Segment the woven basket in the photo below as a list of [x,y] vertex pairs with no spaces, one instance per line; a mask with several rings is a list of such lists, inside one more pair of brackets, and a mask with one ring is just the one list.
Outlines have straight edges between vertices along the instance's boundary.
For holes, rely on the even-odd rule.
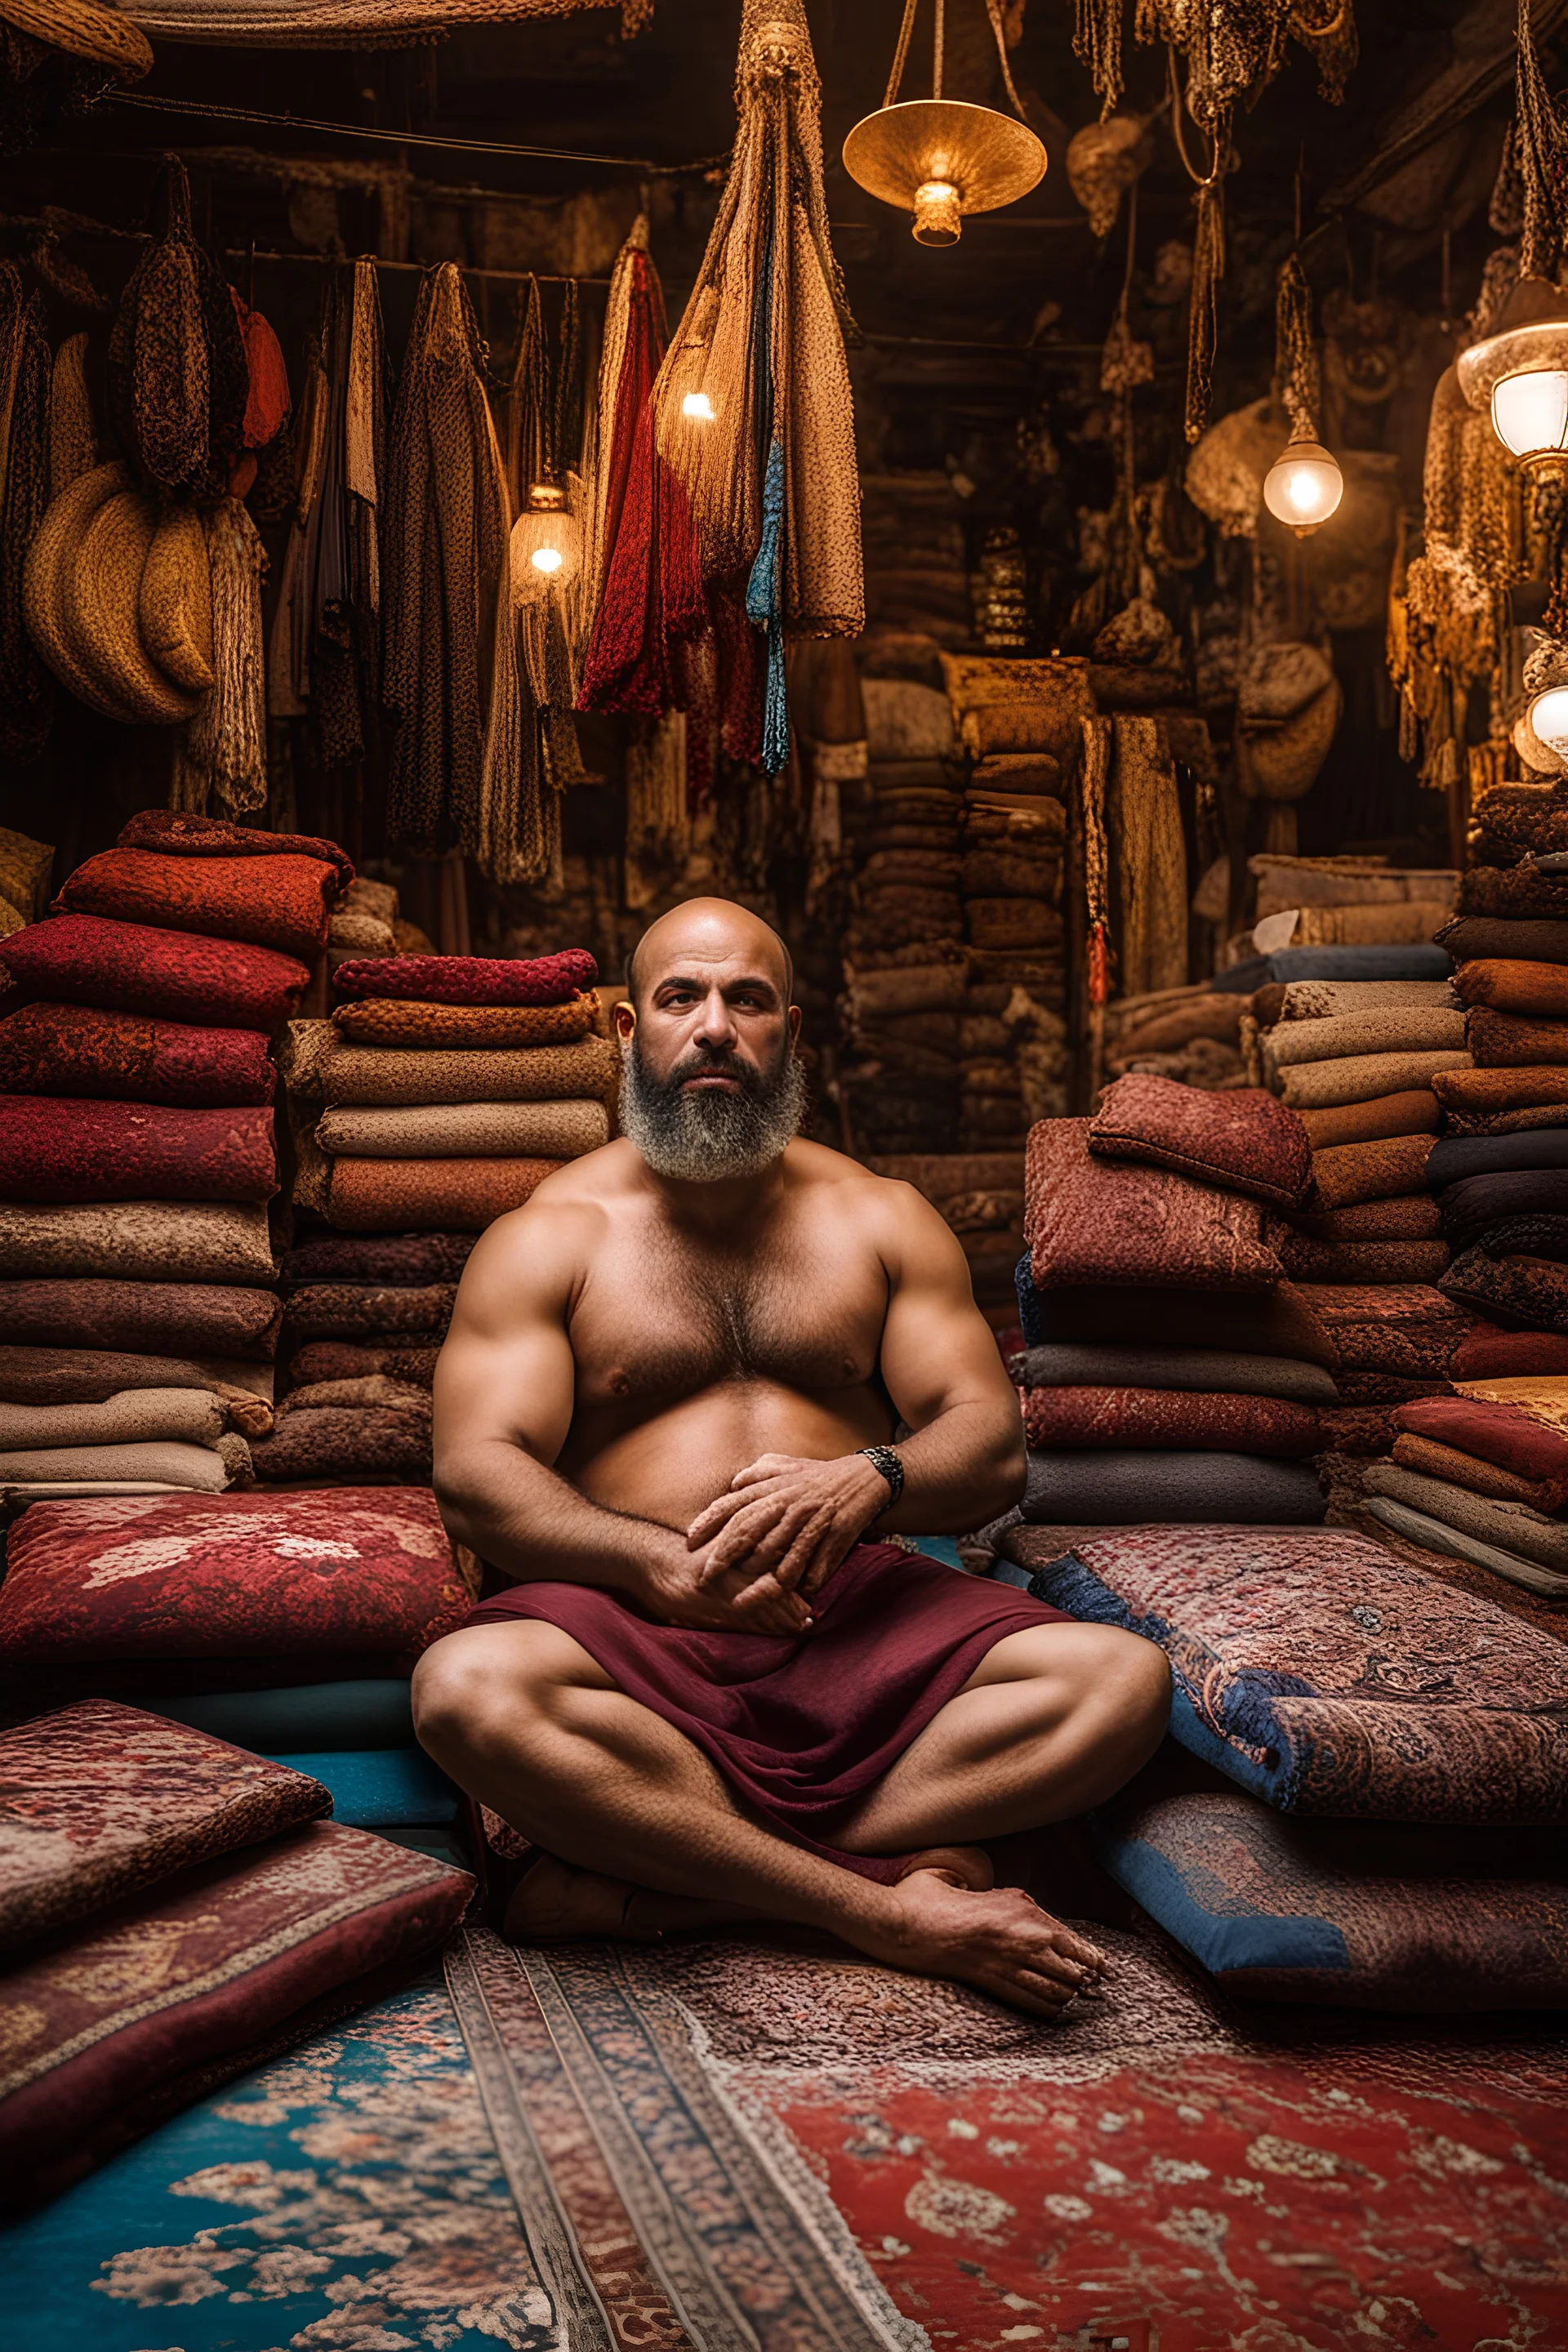
[[136,723],[175,724],[192,717],[199,697],[182,691],[156,667],[142,641],[138,606],[142,573],[158,526],[158,510],[153,501],[132,488],[113,495],[94,514],[61,572],[60,614],[64,634],[83,670],[94,679],[105,698],[133,716]]
[[200,516],[193,508],[174,508],[158,521],[141,575],[138,607],[141,641],[151,660],[174,687],[194,692],[205,691],[214,684],[211,578],[205,534]]
[[37,40],[75,56],[109,67],[122,82],[141,79],[153,64],[153,47],[141,29],[114,9],[92,5],[92,0],[0,0],[0,17]]
[[97,467],[70,484],[50,505],[27,555],[23,582],[24,617],[36,647],[58,677],[81,700],[109,718],[131,721],[134,715],[105,691],[79,659],[67,635],[63,617],[63,582],[81,539],[96,514],[110,499],[130,488],[130,470],[118,461]]

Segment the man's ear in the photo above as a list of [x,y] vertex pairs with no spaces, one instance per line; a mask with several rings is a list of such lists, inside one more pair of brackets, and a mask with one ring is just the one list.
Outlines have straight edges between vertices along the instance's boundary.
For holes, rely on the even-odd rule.
[[614,1006],[612,1015],[617,1037],[622,1044],[629,1043],[637,1027],[637,1015],[635,1007],[629,1001],[622,1000]]
[[802,1024],[802,1011],[798,1005],[792,1004],[788,1007],[787,1015],[788,1033],[792,1045],[797,1044]]

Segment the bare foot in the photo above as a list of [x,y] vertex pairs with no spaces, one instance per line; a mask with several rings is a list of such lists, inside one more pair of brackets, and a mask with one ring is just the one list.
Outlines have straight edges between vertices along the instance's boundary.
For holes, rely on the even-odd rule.
[[527,1944],[605,1937],[631,1941],[656,1941],[666,1934],[720,1926],[756,1916],[737,1906],[701,1899],[662,1895],[600,1873],[573,1866],[545,1853],[527,1870],[509,1902],[500,1931],[507,1941]]
[[[977,1888],[925,1855],[911,1858],[911,1869],[889,1892],[895,1910],[888,1928],[853,1938],[875,1957],[904,1970],[968,1983],[1007,2006],[1034,2015],[1058,2017],[1079,1994],[1098,1992],[1110,1966],[1104,1954],[1034,1903],[1020,1888],[991,1888],[987,1864],[985,1885]],[[955,1851],[968,1858],[967,1850],[945,1850],[942,1864],[949,1864]]]

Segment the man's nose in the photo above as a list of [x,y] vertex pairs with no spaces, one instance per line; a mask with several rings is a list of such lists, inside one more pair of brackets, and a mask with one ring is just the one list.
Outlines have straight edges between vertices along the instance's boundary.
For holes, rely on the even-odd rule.
[[731,1009],[721,990],[714,987],[705,998],[695,1034],[698,1039],[708,1045],[729,1045],[734,1042],[736,1033]]

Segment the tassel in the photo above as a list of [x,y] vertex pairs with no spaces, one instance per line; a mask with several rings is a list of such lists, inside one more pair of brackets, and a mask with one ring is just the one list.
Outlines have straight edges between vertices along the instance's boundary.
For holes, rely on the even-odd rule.
[[266,714],[260,583],[268,563],[258,533],[244,504],[231,498],[216,509],[208,525],[207,546],[211,574],[214,683],[176,750],[171,807],[202,814],[214,793],[232,818],[264,806],[267,799]]

